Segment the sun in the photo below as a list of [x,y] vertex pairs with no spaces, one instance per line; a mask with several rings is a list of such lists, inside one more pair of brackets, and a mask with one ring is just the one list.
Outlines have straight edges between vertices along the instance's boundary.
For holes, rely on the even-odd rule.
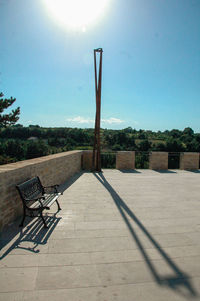
[[104,15],[110,1],[111,0],[43,0],[51,16],[55,18],[57,22],[71,29],[86,31],[86,29],[89,25],[93,24],[98,21],[100,17]]

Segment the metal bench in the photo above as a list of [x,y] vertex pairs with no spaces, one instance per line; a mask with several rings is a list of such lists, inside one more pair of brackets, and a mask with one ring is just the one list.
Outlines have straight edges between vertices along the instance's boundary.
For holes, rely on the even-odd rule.
[[22,227],[26,216],[34,217],[39,216],[41,217],[45,228],[49,228],[48,227],[44,219],[43,214],[42,214],[45,209],[49,210],[51,205],[55,202],[57,203],[58,209],[59,210],[61,210],[60,206],[57,199],[61,194],[57,189],[59,185],[56,185],[44,187],[41,183],[39,177],[35,177],[31,179],[16,186],[17,189],[20,195],[21,199],[23,203],[23,217],[21,222],[19,226]]

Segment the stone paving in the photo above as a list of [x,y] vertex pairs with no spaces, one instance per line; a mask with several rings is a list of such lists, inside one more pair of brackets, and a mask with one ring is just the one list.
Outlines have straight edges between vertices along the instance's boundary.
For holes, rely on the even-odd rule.
[[26,226],[19,233],[18,221],[7,228],[1,235],[0,288],[0,301],[7,301],[43,300],[54,301],[163,301],[200,300],[200,173],[180,170],[158,172],[150,170],[123,171],[113,170],[104,170],[102,174],[81,173],[64,186],[64,194],[59,198],[62,210],[56,214],[56,203],[47,214],[49,229],[44,229],[40,219],[27,219]]

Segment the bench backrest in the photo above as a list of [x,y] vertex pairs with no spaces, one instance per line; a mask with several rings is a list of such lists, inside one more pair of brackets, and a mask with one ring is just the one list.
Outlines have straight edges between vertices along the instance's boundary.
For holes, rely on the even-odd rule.
[[23,201],[27,200],[25,199],[30,199],[39,197],[40,195],[44,194],[44,189],[39,178],[40,177],[35,177],[23,183],[16,186],[17,189]]

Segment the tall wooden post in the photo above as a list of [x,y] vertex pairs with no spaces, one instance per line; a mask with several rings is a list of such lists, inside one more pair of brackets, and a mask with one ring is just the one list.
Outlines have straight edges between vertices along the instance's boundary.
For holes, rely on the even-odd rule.
[[[102,71],[102,55],[103,51],[102,48],[97,48],[99,49],[94,49],[94,59],[95,79],[95,84],[96,104],[96,113],[95,124],[94,139],[93,156],[93,160],[92,162],[94,171],[101,171],[101,153],[100,134],[100,130],[101,110],[101,91]],[[97,78],[97,53],[100,53],[98,79]]]

